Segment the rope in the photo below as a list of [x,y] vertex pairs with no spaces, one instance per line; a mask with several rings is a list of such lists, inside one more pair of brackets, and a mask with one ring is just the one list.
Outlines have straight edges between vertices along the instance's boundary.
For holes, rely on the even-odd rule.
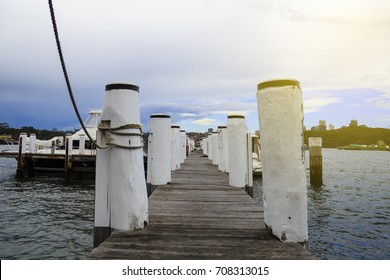
[[104,149],[109,147],[102,147],[97,144],[93,139],[84,125],[83,121],[80,115],[73,93],[67,71],[63,55],[61,46],[57,27],[54,10],[52,2],[52,0],[48,0],[53,28],[53,29],[55,36],[57,47],[58,52],[61,63],[61,65],[65,80],[70,98],[75,112],[79,122],[82,128],[91,142],[97,147],[101,149]]
[[[109,142],[107,146],[103,147],[97,144],[95,140],[91,136],[85,126],[81,117],[75,100],[70,82],[67,71],[59,37],[52,0],[48,0],[53,28],[55,36],[57,48],[61,64],[62,69],[67,87],[70,99],[79,122],[82,128],[89,139],[97,148],[102,149],[106,149],[112,146],[125,149],[136,149],[143,148],[143,144],[139,146],[127,146]],[[129,124],[113,128],[98,126],[99,130],[110,132],[113,134],[127,136],[142,136],[141,124]],[[122,129],[140,129],[140,133],[116,132]]]
[[144,147],[144,145],[143,144],[138,146],[128,146],[115,143],[108,142],[107,145],[110,146],[114,146],[118,148],[133,150],[134,149],[140,149]]

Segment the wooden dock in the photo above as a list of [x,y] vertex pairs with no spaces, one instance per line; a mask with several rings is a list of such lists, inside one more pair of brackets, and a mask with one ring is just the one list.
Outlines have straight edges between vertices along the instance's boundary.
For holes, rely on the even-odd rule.
[[217,260],[222,259],[279,259],[315,259],[308,251],[299,244],[293,243],[283,243],[270,235],[265,228],[262,209],[257,202],[241,189],[230,187],[228,183],[228,175],[217,171],[217,167],[199,152],[194,151],[187,159],[185,163],[181,165],[181,170],[172,173],[172,183],[160,187],[149,197],[149,223],[144,229],[135,231],[114,231],[108,239],[90,253],[88,259],[181,259],[185,260],[192,259],[204,260],[209,259]]

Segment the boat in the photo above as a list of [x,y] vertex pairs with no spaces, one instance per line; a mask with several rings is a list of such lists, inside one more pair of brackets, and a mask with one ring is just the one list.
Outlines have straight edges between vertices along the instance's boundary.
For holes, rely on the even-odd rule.
[[[82,129],[75,133],[66,137],[71,140],[71,144],[66,147],[67,142],[63,136],[57,136],[47,140],[43,140],[35,139],[35,135],[30,134],[30,137],[25,136],[25,146],[14,146],[0,152],[0,157],[15,158],[18,162],[17,173],[17,177],[23,177],[26,172],[29,176],[33,176],[38,171],[46,173],[59,172],[64,172],[69,175],[72,172],[77,174],[88,173],[94,174],[95,170],[96,149],[91,141],[87,139],[85,131]],[[96,134],[101,115],[101,111],[90,111],[88,117],[84,123],[86,129],[94,141],[96,140]],[[83,137],[85,141],[84,147],[80,147],[80,141]]]

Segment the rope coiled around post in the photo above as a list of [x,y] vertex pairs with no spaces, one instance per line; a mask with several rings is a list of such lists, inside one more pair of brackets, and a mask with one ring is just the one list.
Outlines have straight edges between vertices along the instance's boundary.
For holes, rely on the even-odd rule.
[[[143,144],[136,146],[130,146],[119,144],[112,142],[107,142],[107,146],[102,148],[107,148],[111,146],[114,146],[118,148],[133,150],[134,149],[139,149],[144,147],[144,142],[142,138],[143,133],[142,132],[142,125],[138,124],[126,124],[121,126],[115,127],[105,127],[101,125],[98,125],[98,129],[104,132],[105,133],[110,133],[115,135],[124,136],[137,136],[141,137],[141,143]],[[123,129],[139,129],[140,131],[139,133],[133,132],[122,132],[117,130],[121,130]]]

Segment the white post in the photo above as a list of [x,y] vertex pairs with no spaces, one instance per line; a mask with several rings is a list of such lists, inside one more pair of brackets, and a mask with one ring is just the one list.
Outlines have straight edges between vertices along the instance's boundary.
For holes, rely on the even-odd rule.
[[212,161],[214,154],[213,156],[214,149],[213,145],[214,143],[212,139],[212,135],[214,135],[210,133],[208,136],[208,159]]
[[180,170],[180,165],[181,161],[180,157],[181,155],[180,150],[181,152],[180,145],[180,126],[178,125],[171,125],[171,149],[172,153],[171,158],[171,171]]
[[263,188],[265,223],[268,229],[274,235],[284,242],[298,242],[305,244],[308,239],[307,214],[307,197],[306,174],[303,151],[303,111],[302,94],[299,81],[293,80],[274,80],[258,84],[257,94],[262,147],[263,181]]
[[86,138],[85,135],[80,135],[79,142],[79,153],[80,155],[84,155],[85,151],[85,142]]
[[25,133],[21,133],[19,139],[19,153],[21,154],[25,154],[27,149],[27,134]]
[[252,145],[252,136],[250,132],[248,132],[247,135],[247,150],[248,174],[248,187],[253,187],[253,164]]
[[227,172],[228,170],[228,147],[227,130],[227,126],[219,126],[218,128],[219,130],[219,135],[218,133],[219,142],[218,140],[219,146],[219,163],[218,170],[222,172]]
[[209,153],[208,148],[209,150],[208,146],[209,145],[208,143],[208,139],[209,141],[208,137],[207,137],[203,139],[203,154],[207,156],[207,158]]
[[143,149],[138,96],[139,89],[136,85],[125,83],[111,83],[106,86],[105,98],[98,136],[98,145],[107,145],[109,149],[97,149],[96,176],[95,223],[95,247],[99,243],[96,238],[109,233],[111,229],[132,230],[143,228],[148,223],[148,208],[147,191],[144,172]]
[[30,136],[30,141],[29,145],[30,153],[36,153],[36,135],[35,133],[31,133]]
[[150,115],[150,130],[148,148],[148,158],[147,165],[148,163],[147,174],[147,183],[157,186],[158,185],[165,185],[171,181],[171,134],[171,120],[169,115],[161,114]]
[[186,158],[186,134],[185,130],[180,130],[180,155],[181,153],[180,159],[180,163],[184,163],[184,162]]
[[235,187],[239,187],[244,188],[247,183],[248,170],[247,163],[247,128],[245,122],[245,117],[241,115],[229,115],[227,120],[228,136],[228,150],[229,172],[229,185]]
[[212,162],[213,165],[218,165],[219,163],[219,153],[218,132],[216,131],[212,134],[211,138],[212,144],[212,150],[213,148],[212,155],[213,155]]

